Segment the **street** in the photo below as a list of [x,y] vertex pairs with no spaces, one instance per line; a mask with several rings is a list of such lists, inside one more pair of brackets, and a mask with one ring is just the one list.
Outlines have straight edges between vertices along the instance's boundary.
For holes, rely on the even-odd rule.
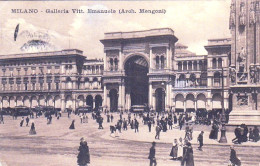
[[[41,117],[37,119],[31,119],[30,122],[34,120],[37,134],[35,135],[29,135],[30,127],[19,127],[20,117],[16,120],[14,120],[10,117],[5,117],[5,124],[0,124],[0,161],[3,166],[18,166],[22,165],[33,166],[68,166],[77,165],[77,158],[79,142],[81,137],[84,137],[87,142],[90,149],[90,166],[128,166],[132,165],[145,166],[149,165],[148,155],[151,144],[149,141],[129,140],[121,138],[122,136],[115,138],[110,136],[109,126],[116,123],[119,116],[115,114],[115,119],[113,123],[107,123],[105,117],[103,122],[104,129],[102,130],[97,129],[99,125],[92,119],[90,114],[88,114],[88,123],[80,123],[79,116],[73,115],[69,119],[64,113],[58,121],[54,116],[52,124],[47,125],[47,121],[46,118]],[[230,150],[229,151],[229,146],[209,145],[205,145],[203,151],[197,151],[197,145],[193,145],[195,165],[227,165],[228,163]],[[169,155],[172,144],[165,142],[159,142],[156,146],[156,155],[158,166],[174,165],[179,166],[181,162],[172,160]],[[257,165],[260,161],[259,146],[253,147],[254,146],[242,147],[236,147],[238,156],[243,160],[248,160],[244,165]],[[69,130],[69,127],[73,119],[75,119],[75,130]],[[122,131],[122,135],[126,133],[133,135],[136,134],[130,129],[127,131]],[[257,159],[257,161],[252,161],[252,159]],[[137,119],[141,122],[141,119]]]

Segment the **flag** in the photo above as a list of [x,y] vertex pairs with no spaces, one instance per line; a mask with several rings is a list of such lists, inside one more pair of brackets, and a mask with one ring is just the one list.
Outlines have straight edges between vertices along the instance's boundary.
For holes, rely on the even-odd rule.
[[19,29],[19,25],[18,23],[15,29],[14,36],[14,41],[16,41],[17,36]]

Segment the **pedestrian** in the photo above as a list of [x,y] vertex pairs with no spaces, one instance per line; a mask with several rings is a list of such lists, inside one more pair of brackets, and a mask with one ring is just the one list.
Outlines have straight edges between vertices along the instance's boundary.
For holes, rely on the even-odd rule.
[[29,124],[29,117],[27,115],[26,120],[26,126],[30,125]]
[[103,122],[103,118],[101,116],[98,118],[98,122],[99,126],[98,129],[103,129],[103,125],[102,127]]
[[170,129],[172,130],[173,122],[171,118],[168,122],[169,128]]
[[135,126],[135,132],[139,132],[139,123],[135,118],[134,128]]
[[177,159],[182,160],[183,156],[183,148],[184,146],[183,141],[181,136],[179,139],[178,147],[177,158]]
[[87,115],[83,115],[85,116],[85,123],[88,123],[88,116]]
[[83,122],[83,115],[80,115],[80,120],[82,124]]
[[114,118],[112,114],[111,114],[110,118],[112,123]]
[[70,129],[75,129],[75,124],[74,126],[75,120],[73,120],[69,128]]
[[127,122],[124,117],[123,125],[123,129],[126,130],[127,130]]
[[193,149],[190,142],[187,143],[187,148],[183,157],[183,159],[182,163],[187,165],[184,166],[194,166],[194,162]]
[[134,129],[134,120],[131,120],[130,127],[131,125],[131,129]]
[[151,146],[148,158],[150,161],[150,166],[154,166],[152,165],[156,166],[157,164],[155,156],[155,151],[156,153],[155,148],[156,143],[154,142],[152,142],[152,148]]
[[160,139],[160,136],[161,128],[159,124],[157,124],[156,129],[155,127],[156,131],[155,139]]
[[151,127],[152,123],[150,119],[148,122],[148,127],[150,133],[151,131]]
[[235,137],[235,138],[231,140],[233,141],[231,142],[236,143],[240,144],[241,142],[241,130],[240,126],[237,126],[234,131]]
[[179,128],[181,131],[183,124],[183,120],[181,118],[179,121]]
[[177,158],[178,150],[178,143],[177,139],[174,139],[173,145],[171,150],[170,155],[173,159],[174,160],[178,159]]
[[201,131],[201,132],[198,137],[197,140],[199,143],[199,145],[198,149],[202,151],[203,141],[203,137],[204,131]]
[[0,116],[0,124],[3,123],[4,125],[4,118],[2,114]]
[[110,123],[110,116],[111,115],[107,114],[107,123]]
[[255,127],[254,125],[253,134],[253,141],[255,142],[259,141],[259,130],[256,125]]
[[30,135],[35,135],[36,133],[34,122],[32,122],[30,131],[29,132]]
[[231,149],[230,154],[230,161],[232,165],[233,166],[241,166],[241,162],[237,157],[236,152],[233,146],[230,146],[230,151]]
[[20,127],[22,127],[24,122],[24,118],[23,116],[20,123]]
[[177,124],[177,117],[175,113],[174,114],[174,124]]
[[85,142],[84,138],[81,138],[80,143],[79,150],[78,148],[79,153],[77,157],[77,162],[79,166],[87,166],[88,163],[90,163],[90,157],[89,148],[86,141]]

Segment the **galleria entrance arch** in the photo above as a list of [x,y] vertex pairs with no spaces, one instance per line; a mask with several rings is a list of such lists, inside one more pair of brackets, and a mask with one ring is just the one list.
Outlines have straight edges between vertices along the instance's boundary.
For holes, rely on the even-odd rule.
[[[103,108],[110,110],[114,110],[118,107],[120,111],[133,109],[137,111],[141,111],[149,108],[151,110],[156,111],[156,110],[165,111],[170,110],[173,105],[172,99],[173,97],[172,88],[174,76],[173,69],[173,60],[176,40],[178,40],[175,36],[173,30],[168,28],[162,28],[158,29],[154,29],[142,31],[122,32],[115,32],[105,33],[104,39],[100,40],[104,47],[105,56],[104,57],[104,68],[103,79],[104,93]],[[113,90],[117,92],[118,97],[114,94],[109,93]],[[155,91],[159,88],[164,91]]]
[[131,56],[125,63],[124,69],[125,69],[125,95],[129,97],[125,98],[128,100],[127,103],[130,103],[131,108],[134,106],[143,106],[148,104],[148,83],[149,79],[147,75],[148,71],[148,63],[143,56],[136,55],[135,56]]

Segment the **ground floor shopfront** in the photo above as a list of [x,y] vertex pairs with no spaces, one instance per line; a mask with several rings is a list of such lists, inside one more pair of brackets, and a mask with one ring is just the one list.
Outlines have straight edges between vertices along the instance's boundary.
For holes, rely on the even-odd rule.
[[24,106],[28,107],[33,108],[37,106],[52,106],[56,108],[60,108],[64,111],[66,108],[70,108],[74,110],[79,107],[88,106],[89,106],[94,109],[102,106],[102,98],[103,93],[98,91],[94,91],[92,92],[48,92],[32,93],[28,92],[20,93],[15,93],[1,94],[0,101],[0,107],[2,108],[6,108],[8,107],[13,108],[17,106]]

